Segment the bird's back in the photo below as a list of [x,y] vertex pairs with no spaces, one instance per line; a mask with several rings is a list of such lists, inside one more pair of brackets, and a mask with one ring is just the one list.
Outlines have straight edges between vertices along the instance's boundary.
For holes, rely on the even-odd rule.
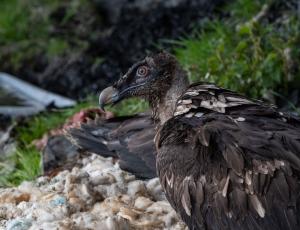
[[173,117],[165,123],[157,135],[156,144],[158,148],[157,163],[157,169],[162,185],[171,204],[191,229],[300,229],[300,186],[300,121],[298,117],[281,113],[273,106],[269,106],[259,101],[252,100],[233,92],[218,87],[212,84],[200,83],[191,86],[178,100],[176,110]]

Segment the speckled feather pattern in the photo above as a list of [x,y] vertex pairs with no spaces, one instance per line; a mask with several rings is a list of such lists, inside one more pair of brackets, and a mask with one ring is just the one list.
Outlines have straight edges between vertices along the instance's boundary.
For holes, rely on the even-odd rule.
[[156,143],[158,148],[157,167],[162,186],[171,205],[181,216],[191,229],[300,229],[300,214],[299,199],[300,189],[299,185],[300,179],[300,122],[299,118],[278,112],[274,106],[269,106],[259,101],[251,100],[238,94],[207,83],[201,83],[190,86],[178,100],[173,118],[169,119],[160,130]]

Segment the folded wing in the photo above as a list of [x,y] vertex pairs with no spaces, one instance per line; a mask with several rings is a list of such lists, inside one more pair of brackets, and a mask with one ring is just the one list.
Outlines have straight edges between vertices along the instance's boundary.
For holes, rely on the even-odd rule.
[[178,101],[177,114],[164,125],[157,138],[158,154],[158,170],[162,185],[171,204],[178,211],[185,222],[193,229],[203,228],[212,229],[300,229],[300,197],[300,122],[299,118],[279,112],[273,107],[267,106],[258,101],[253,101],[232,92],[212,86],[192,86],[182,98]]
[[152,178],[156,176],[155,158],[156,152],[153,139],[154,139],[155,133],[153,121],[149,115],[138,115],[134,116],[113,118],[108,120],[102,119],[97,119],[81,125],[81,128],[72,128],[67,131],[67,135],[72,142],[79,147],[84,150],[98,154],[107,157],[113,157],[119,160],[120,167],[124,170],[131,172],[140,178]]

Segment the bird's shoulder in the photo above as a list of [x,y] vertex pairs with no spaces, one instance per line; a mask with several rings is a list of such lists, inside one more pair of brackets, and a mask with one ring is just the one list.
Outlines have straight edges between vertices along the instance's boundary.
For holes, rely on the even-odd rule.
[[[219,151],[223,153],[224,157],[233,152],[239,153],[245,158],[252,158],[271,159],[275,158],[288,160],[300,170],[300,118],[278,111],[275,106],[268,105],[260,101],[250,99],[237,93],[215,86],[217,85],[206,83],[198,83],[190,86],[177,102],[177,106],[173,117],[167,121],[159,131],[156,140],[156,146],[169,145],[179,145],[188,143],[190,145],[200,145],[209,148],[213,146]],[[227,164],[231,164],[229,160]]]
[[[162,185],[171,204],[178,211],[189,226],[201,226],[204,222],[208,225],[217,225],[221,229],[249,229],[245,227],[255,224],[267,229],[283,229],[286,225],[296,226],[296,197],[299,192],[300,152],[300,123],[299,118],[279,112],[274,106],[268,105],[260,101],[252,100],[237,93],[220,88],[212,84],[205,83],[190,86],[178,101],[176,110],[173,117],[166,122],[158,132],[156,143],[158,147],[157,166]],[[199,207],[205,211],[206,215],[201,214]],[[276,215],[278,220],[271,220]],[[291,215],[285,215],[290,210]]]
[[183,115],[183,113],[186,117],[190,117],[194,116],[199,117],[209,112],[215,112],[224,114],[228,114],[233,110],[239,109],[243,109],[249,107],[255,107],[260,106],[264,107],[275,108],[275,106],[267,106],[261,101],[248,98],[238,93],[219,87],[214,84],[210,83],[195,83],[190,86],[182,95],[177,102],[175,111],[173,116]]
[[194,135],[198,128],[204,125],[207,120],[212,119],[216,119],[218,114],[223,115],[228,114],[230,110],[233,112],[234,110],[241,111],[246,108],[260,106],[262,103],[258,101],[251,100],[237,93],[219,87],[211,83],[197,83],[189,86],[189,87],[181,96],[177,101],[173,117],[168,120],[160,129],[157,135],[161,138],[156,138],[157,145],[161,144],[162,142],[167,143],[179,144],[179,141],[184,139],[186,136],[190,134]]

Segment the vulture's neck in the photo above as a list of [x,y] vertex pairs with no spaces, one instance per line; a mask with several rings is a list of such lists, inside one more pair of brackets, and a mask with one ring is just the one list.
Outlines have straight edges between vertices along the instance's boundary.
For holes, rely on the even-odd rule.
[[151,107],[152,107],[153,117],[156,123],[157,128],[158,128],[163,125],[166,121],[172,117],[176,106],[176,103],[178,99],[187,89],[189,85],[189,82],[187,77],[186,72],[179,67],[177,67],[174,71],[172,80],[171,85],[164,95],[162,95],[158,98],[153,99],[150,103]]

